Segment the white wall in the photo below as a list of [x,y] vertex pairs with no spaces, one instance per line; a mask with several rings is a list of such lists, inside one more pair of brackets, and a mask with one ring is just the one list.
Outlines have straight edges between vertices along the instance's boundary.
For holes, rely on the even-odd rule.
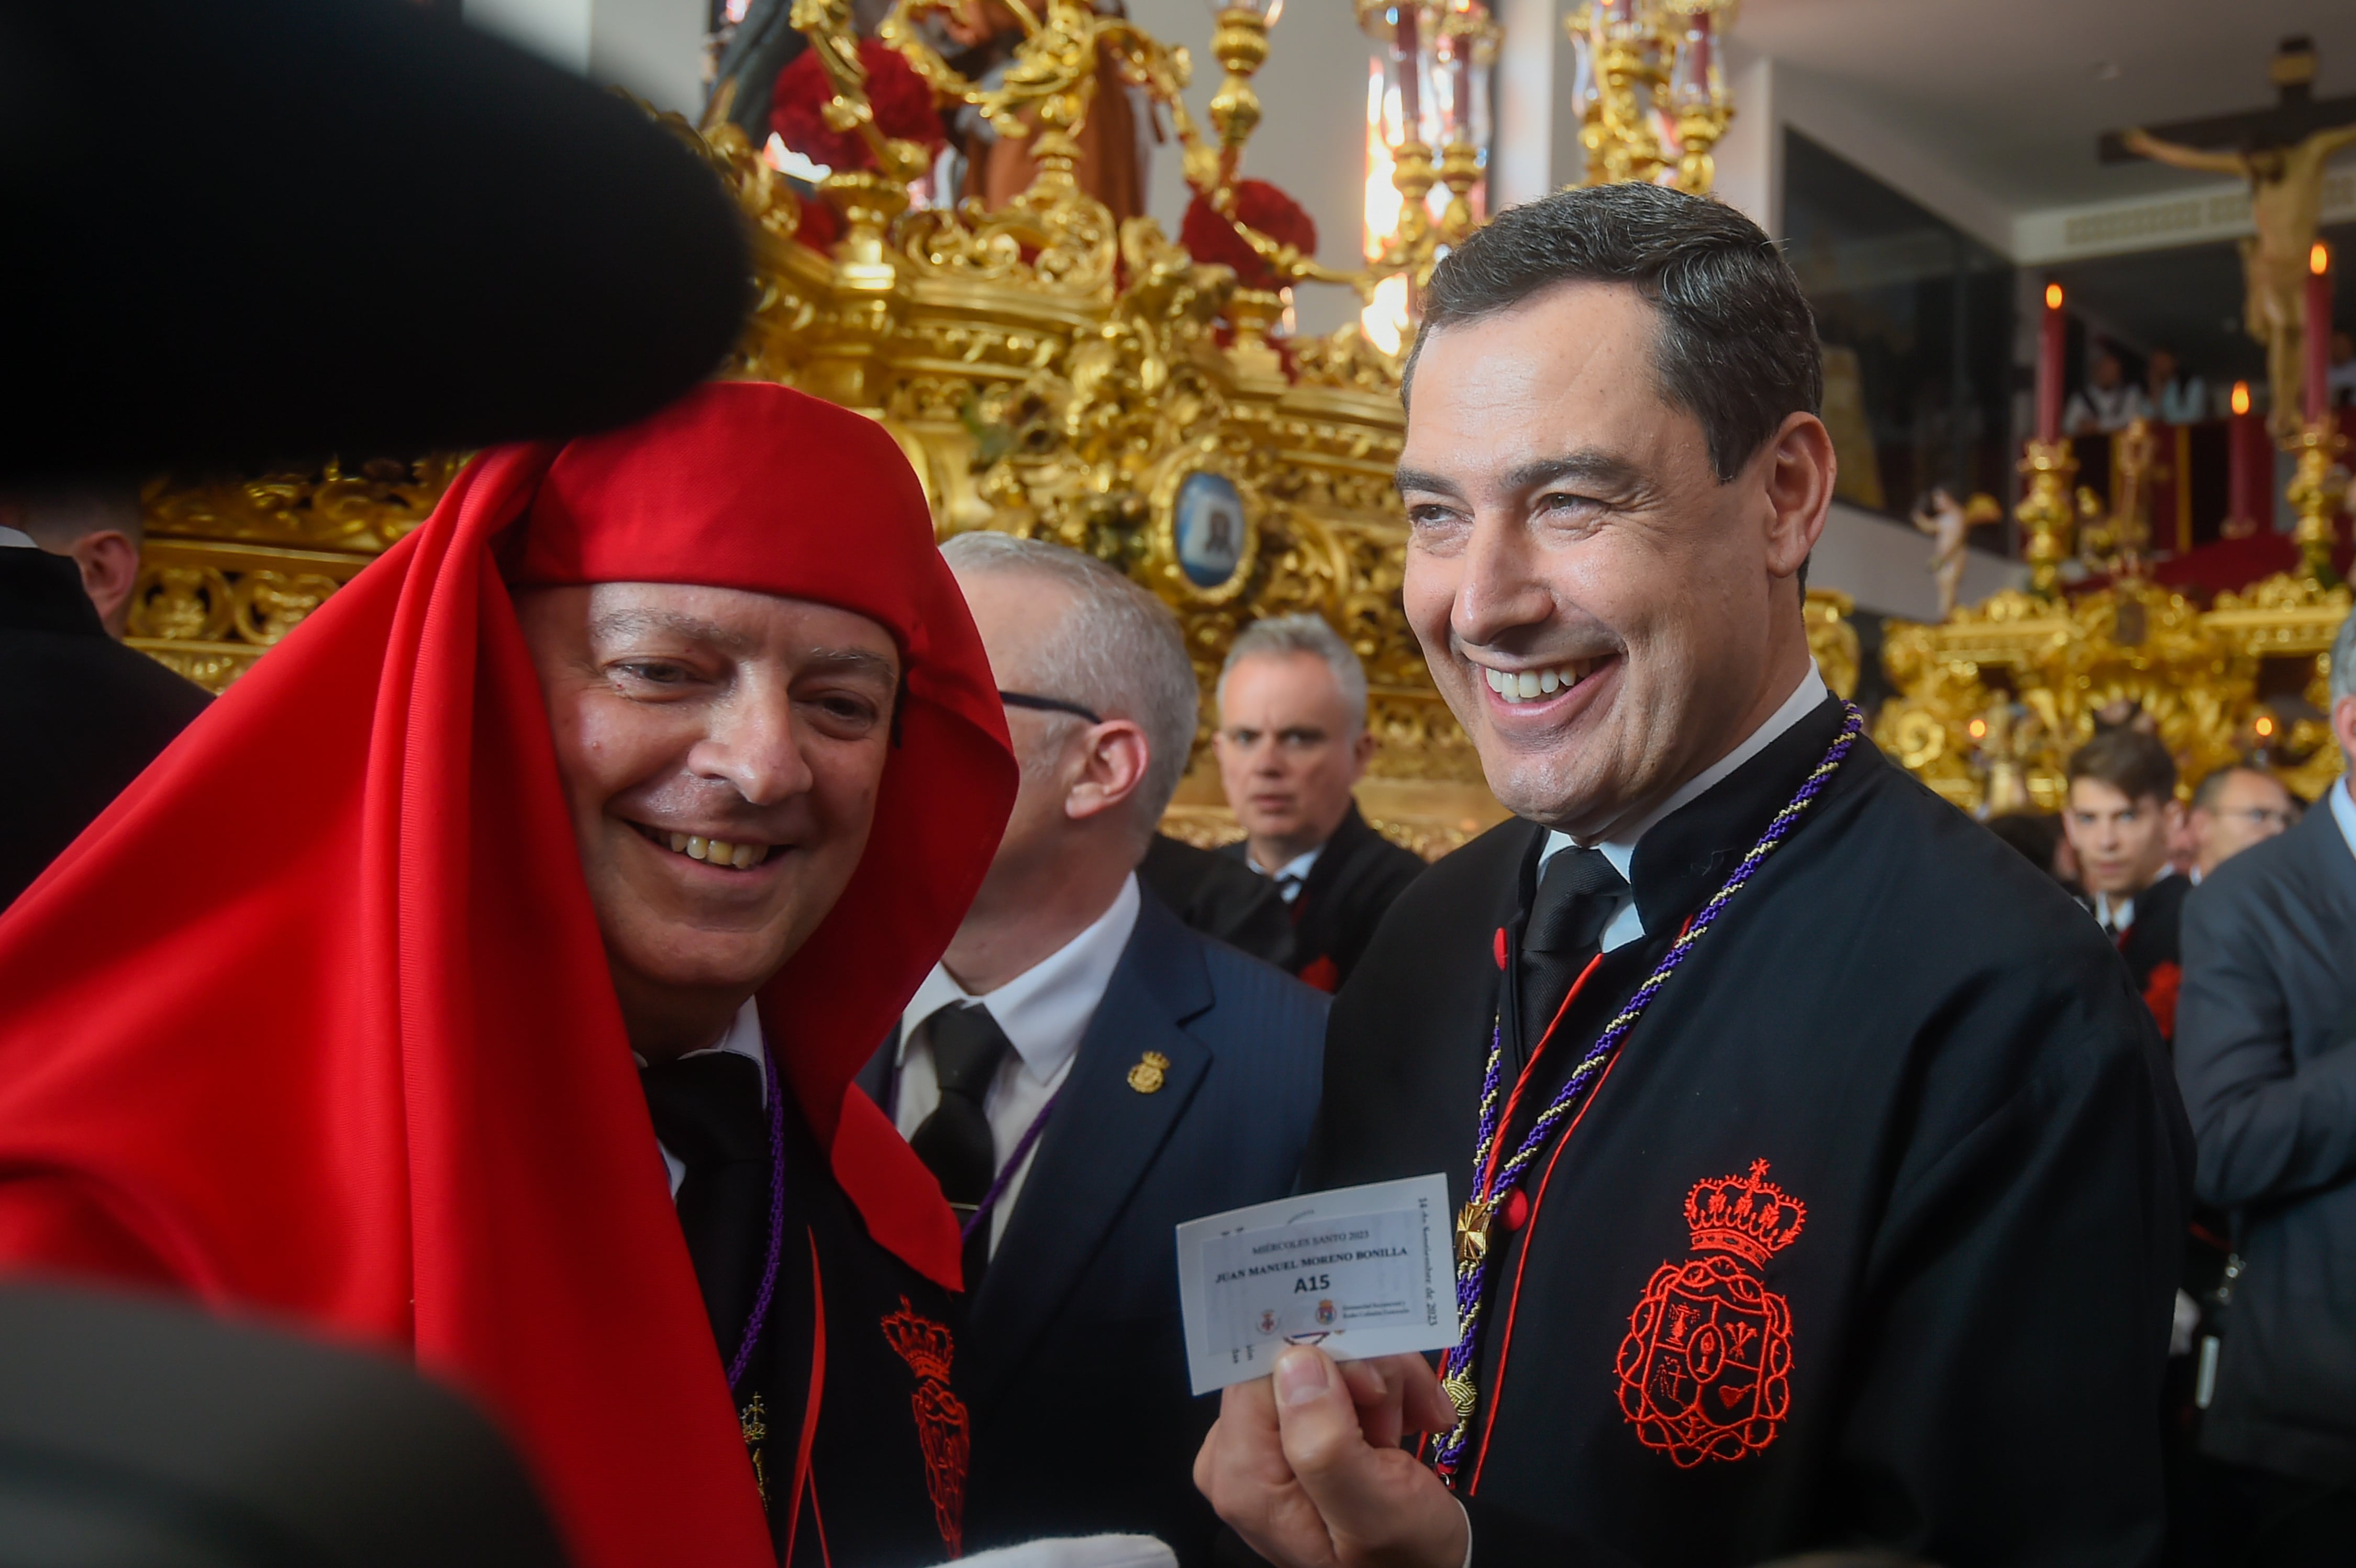
[[[1938,619],[1937,592],[1928,567],[1932,541],[1907,526],[1836,501],[1810,562],[1809,585],[1839,589],[1855,598],[1858,611],[1922,621]],[[1976,550],[1969,552],[1959,602],[1972,605],[2002,589],[2027,585],[2027,566]]]
[[705,11],[703,0],[464,0],[464,20],[527,48],[565,69],[602,83],[618,85],[660,108],[697,118],[702,102],[701,68]]

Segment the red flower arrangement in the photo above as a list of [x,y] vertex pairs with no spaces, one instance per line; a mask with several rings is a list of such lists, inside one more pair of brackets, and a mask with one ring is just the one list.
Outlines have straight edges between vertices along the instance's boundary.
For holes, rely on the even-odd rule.
[[[822,110],[834,95],[815,48],[806,50],[781,70],[773,91],[770,124],[789,149],[833,170],[867,170],[875,166],[870,149],[856,131],[838,131],[827,123]],[[931,90],[897,51],[873,39],[862,39],[858,48],[867,79],[865,91],[876,128],[886,137],[911,141],[936,154],[947,144]]]
[[[1269,291],[1283,286],[1271,267],[1247,243],[1232,223],[1198,193],[1190,203],[1182,224],[1181,242],[1199,264],[1225,264],[1234,269],[1240,287]],[[1317,249],[1317,231],[1313,221],[1298,202],[1270,182],[1246,178],[1235,187],[1235,214],[1244,224],[1310,256]]]

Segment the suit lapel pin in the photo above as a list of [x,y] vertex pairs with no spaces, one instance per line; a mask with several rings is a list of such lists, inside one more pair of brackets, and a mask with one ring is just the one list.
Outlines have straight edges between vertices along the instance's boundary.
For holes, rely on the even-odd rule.
[[1169,1058],[1161,1053],[1149,1050],[1143,1052],[1140,1061],[1130,1069],[1127,1075],[1127,1082],[1133,1090],[1141,1094],[1154,1094],[1163,1086],[1166,1071],[1170,1065]]

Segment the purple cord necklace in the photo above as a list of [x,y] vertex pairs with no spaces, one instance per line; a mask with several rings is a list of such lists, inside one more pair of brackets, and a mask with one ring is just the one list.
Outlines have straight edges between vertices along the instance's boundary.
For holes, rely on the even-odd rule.
[[1059,1086],[1031,1122],[1008,1158],[1001,1167],[985,1195],[960,1227],[960,1242],[969,1241],[979,1228],[988,1223],[991,1215],[1042,1133],[1064,1090]]
[[1434,1470],[1450,1484],[1466,1446],[1479,1392],[1473,1380],[1485,1287],[1491,1224],[1553,1130],[1598,1080],[1633,1026],[1729,902],[1786,836],[1845,758],[1863,728],[1862,714],[1854,704],[1844,703],[1845,722],[1828,751],[1715,895],[1698,911],[1622,1010],[1608,1024],[1555,1097],[1535,1121],[1511,1157],[1491,1169],[1499,1127],[1499,1094],[1502,1078],[1501,1020],[1494,1025],[1483,1089],[1471,1199],[1457,1218],[1457,1299],[1461,1326],[1460,1339],[1442,1360],[1441,1387],[1456,1411],[1456,1425],[1440,1439],[1433,1456]]
[[783,1100],[773,1057],[765,1036],[763,1060],[765,1090],[769,1114],[769,1143],[771,1155],[770,1210],[766,1257],[762,1281],[737,1349],[728,1364],[727,1376],[732,1393],[746,1373],[771,1305],[780,1265],[784,1228],[785,1170]]

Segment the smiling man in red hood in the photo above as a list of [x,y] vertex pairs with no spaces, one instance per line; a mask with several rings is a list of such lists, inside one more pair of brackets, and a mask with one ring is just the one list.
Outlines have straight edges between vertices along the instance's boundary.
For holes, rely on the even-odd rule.
[[709,384],[639,426],[565,444],[495,449],[464,474],[432,518],[303,625],[190,730],[0,919],[0,1260],[155,1283],[400,1349],[483,1399],[520,1443],[584,1564],[931,1561],[958,1552],[967,1423],[950,1386],[958,1237],[936,1183],[851,1079],[947,943],[991,860],[1016,782],[990,671],[904,456],[873,421],[776,386]]

